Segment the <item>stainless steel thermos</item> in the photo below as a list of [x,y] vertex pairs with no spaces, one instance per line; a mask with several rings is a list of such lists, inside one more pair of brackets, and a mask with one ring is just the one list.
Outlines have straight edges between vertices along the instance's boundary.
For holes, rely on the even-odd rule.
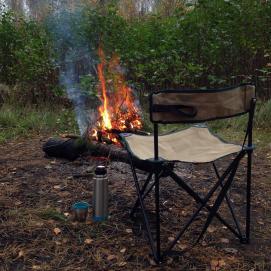
[[93,220],[96,221],[102,221],[107,219],[108,215],[108,180],[106,168],[103,166],[98,166],[95,171],[94,182],[93,204]]

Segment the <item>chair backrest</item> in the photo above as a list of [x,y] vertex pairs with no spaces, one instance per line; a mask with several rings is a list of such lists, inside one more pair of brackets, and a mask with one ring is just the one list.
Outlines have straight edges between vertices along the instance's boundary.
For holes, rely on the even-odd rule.
[[218,119],[228,118],[250,112],[251,106],[251,102],[255,97],[255,86],[250,84],[245,84],[238,86],[221,89],[199,90],[201,89],[193,90],[167,90],[156,92],[150,95],[150,118],[153,123],[195,123]]

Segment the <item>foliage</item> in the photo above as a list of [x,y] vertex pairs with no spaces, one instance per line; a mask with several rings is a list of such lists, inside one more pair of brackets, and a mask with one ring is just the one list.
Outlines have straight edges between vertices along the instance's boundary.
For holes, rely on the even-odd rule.
[[[151,1],[156,3],[153,12],[136,13],[136,3],[129,0],[113,0],[111,1],[95,1],[100,4],[92,5],[77,12],[64,11],[56,16],[47,18],[45,25],[16,16],[11,12],[4,12],[0,18],[0,82],[10,85],[20,85],[15,88],[19,96],[34,101],[38,99],[50,99],[54,93],[61,95],[63,89],[57,86],[59,74],[55,70],[53,59],[58,58],[62,61],[66,61],[68,57],[73,60],[80,56],[69,53],[76,47],[79,54],[86,52],[90,54],[90,58],[94,58],[99,46],[103,46],[108,58],[116,53],[120,56],[122,65],[126,70],[127,77],[134,87],[147,92],[163,88],[205,87],[215,87],[235,84],[246,81],[253,81],[264,88],[267,79],[271,74],[271,1],[241,0],[199,0],[195,6],[186,6],[182,0],[162,1]],[[93,78],[82,77],[81,87],[95,96]],[[90,79],[90,89],[85,86]],[[262,96],[269,97],[260,89]],[[93,66],[98,60],[97,54]]]
[[36,22],[29,20],[28,21],[11,12],[5,12],[0,17],[0,82],[10,85],[18,85],[19,92],[17,96],[18,99],[24,102],[29,101],[34,103],[43,99],[49,100],[53,94],[52,90],[57,84],[57,78],[52,61],[52,48],[49,36],[44,27]]
[[168,87],[209,87],[229,85],[237,81],[236,75],[242,76],[243,81],[250,80],[266,71],[267,65],[270,61],[271,49],[271,16],[271,2],[248,0],[201,0],[195,7],[188,11],[183,8],[176,9],[172,16],[162,16],[159,12],[141,17],[125,20],[118,14],[118,9],[111,5],[106,9],[89,9],[87,18],[85,22],[85,32],[96,49],[101,42],[109,54],[116,52],[120,55],[123,64],[127,69],[127,73],[131,81],[138,84],[142,89],[153,90]]

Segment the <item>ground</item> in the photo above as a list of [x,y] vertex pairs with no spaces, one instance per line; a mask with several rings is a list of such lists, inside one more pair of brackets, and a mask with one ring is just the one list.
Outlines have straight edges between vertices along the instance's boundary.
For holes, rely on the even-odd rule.
[[[91,203],[93,186],[92,182],[93,170],[97,164],[107,162],[89,157],[82,157],[73,162],[57,159],[46,159],[42,151],[42,145],[46,140],[45,135],[30,139],[11,141],[0,146],[0,271],[27,270],[215,270],[271,270],[271,229],[270,225],[271,221],[271,169],[270,164],[271,152],[270,145],[255,150],[253,171],[252,218],[251,244],[243,245],[215,219],[201,242],[183,255],[167,257],[161,265],[157,266],[149,255],[150,251],[144,232],[140,227],[140,219],[135,223],[130,220],[129,211],[135,198],[135,191],[129,166],[119,162],[109,162],[110,217],[106,223],[92,223],[90,211],[87,223],[75,223],[70,218],[70,208],[75,201],[84,200]],[[163,245],[172,239],[174,234],[185,221],[196,206],[186,194],[182,192],[169,179],[163,178],[161,185],[161,197]],[[203,194],[213,181],[209,178],[214,177],[209,165],[197,166],[179,165],[176,170],[198,191]],[[239,172],[231,193],[237,208],[242,214],[238,217],[243,218],[245,185],[242,177],[244,169]],[[203,218],[197,221],[185,237],[185,241],[177,244],[176,250],[186,248],[199,231],[198,224]],[[229,213],[224,205],[221,213],[229,218]],[[219,168],[225,167],[225,161],[218,163]]]

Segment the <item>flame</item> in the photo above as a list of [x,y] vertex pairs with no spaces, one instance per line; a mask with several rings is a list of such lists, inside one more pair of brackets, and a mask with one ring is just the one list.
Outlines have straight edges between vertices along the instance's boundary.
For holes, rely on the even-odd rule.
[[101,63],[98,64],[98,76],[101,86],[102,95],[102,99],[103,105],[99,107],[99,111],[103,121],[103,126],[100,128],[105,129],[112,129],[111,119],[110,118],[108,110],[108,105],[106,89],[106,85],[103,71],[104,69],[105,62],[105,58],[103,50],[99,47],[98,53],[101,60]]
[[120,61],[118,56],[115,54],[107,64],[105,54],[100,46],[98,50],[98,55],[100,59],[100,62],[97,67],[99,83],[98,88],[98,92],[102,105],[98,108],[99,116],[98,120],[95,126],[90,132],[91,138],[98,140],[102,137],[107,139],[114,143],[118,144],[118,140],[116,134],[112,133],[112,131],[125,132],[131,132],[142,128],[142,122],[140,116],[139,110],[136,104],[132,89],[127,85],[120,67]]

